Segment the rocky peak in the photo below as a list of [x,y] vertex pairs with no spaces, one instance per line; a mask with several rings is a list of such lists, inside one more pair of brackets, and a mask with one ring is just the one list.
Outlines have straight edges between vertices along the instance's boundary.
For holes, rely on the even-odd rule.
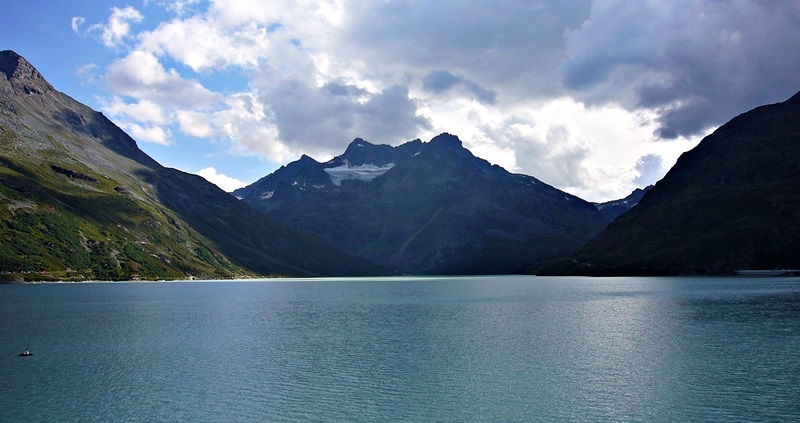
[[310,163],[318,164],[318,162],[311,157],[305,154],[302,154],[300,159],[298,161],[305,164],[312,164]]
[[430,140],[429,145],[434,146],[441,148],[449,148],[460,149],[464,147],[461,141],[457,136],[447,133],[443,133]]
[[335,161],[336,165],[342,165],[345,159],[350,165],[357,166],[368,164],[378,166],[383,166],[391,163],[395,163],[397,159],[397,153],[393,147],[385,144],[373,144],[360,138],[355,138],[348,146],[343,155],[337,157]]
[[9,50],[0,51],[0,71],[5,75],[6,79],[11,85],[14,92],[18,94],[46,94],[55,90],[42,76],[37,69],[32,66],[27,60],[13,51]]

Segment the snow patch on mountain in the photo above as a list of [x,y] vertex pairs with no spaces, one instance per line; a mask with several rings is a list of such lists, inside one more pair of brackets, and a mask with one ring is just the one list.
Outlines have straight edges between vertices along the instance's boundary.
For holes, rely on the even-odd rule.
[[369,182],[375,178],[384,174],[396,165],[393,163],[389,163],[383,166],[378,166],[371,164],[366,164],[353,166],[345,159],[343,164],[337,167],[325,168],[324,171],[329,174],[332,182],[336,186],[340,186],[343,180],[347,180],[354,179]]

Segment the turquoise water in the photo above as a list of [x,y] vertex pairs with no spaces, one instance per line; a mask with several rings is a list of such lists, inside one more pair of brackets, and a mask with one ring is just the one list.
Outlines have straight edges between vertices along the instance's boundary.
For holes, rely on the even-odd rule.
[[[321,422],[392,421],[800,421],[800,278],[568,278],[494,277],[228,282],[48,284],[0,286],[0,421],[63,422],[179,421],[208,422],[316,421]],[[29,346],[33,357],[17,356]]]

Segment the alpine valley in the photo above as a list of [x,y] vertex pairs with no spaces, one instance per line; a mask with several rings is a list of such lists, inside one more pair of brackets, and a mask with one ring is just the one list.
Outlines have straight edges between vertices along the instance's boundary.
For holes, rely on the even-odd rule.
[[305,155],[246,187],[227,194],[201,177],[164,167],[140,150],[135,141],[103,115],[55,90],[29,62],[10,50],[0,55],[0,280],[102,280],[316,276],[513,274],[729,274],[738,269],[800,268],[800,94],[783,103],[757,108],[724,125],[683,156],[663,180],[620,200],[596,205],[559,190],[531,176],[511,173],[471,154],[455,135],[444,133],[426,142],[417,139],[395,147],[355,139],[342,154],[323,164]]

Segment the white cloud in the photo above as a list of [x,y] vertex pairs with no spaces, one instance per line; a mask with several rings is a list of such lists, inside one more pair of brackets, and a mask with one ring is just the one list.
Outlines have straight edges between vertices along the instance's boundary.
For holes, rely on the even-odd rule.
[[134,103],[127,103],[118,97],[114,97],[111,102],[102,102],[102,109],[112,116],[122,116],[135,119],[136,121],[157,124],[163,124],[168,122],[164,112],[163,108],[157,104],[148,100],[144,100]]
[[141,48],[161,55],[165,54],[192,68],[196,72],[214,69],[223,69],[229,66],[236,66],[254,68],[268,54],[270,43],[266,26],[253,22],[233,28],[222,27],[211,17],[197,16],[182,20],[177,19],[160,25],[155,30],[142,35]]
[[[111,15],[107,23],[92,25],[89,29],[90,32],[98,32],[101,42],[107,47],[114,49],[120,47],[123,41],[130,36],[131,27],[131,23],[139,23],[145,18],[138,10],[130,6],[127,6],[121,9],[113,6]],[[73,18],[73,29],[76,30],[76,18]]]
[[71,23],[72,30],[77,34],[80,34],[80,27],[85,23],[85,19],[86,18],[77,16],[72,18]]
[[343,37],[335,47],[343,65],[348,67],[354,59],[363,63],[363,72],[407,72],[420,78],[434,70],[447,71],[498,93],[498,98],[527,101],[531,98],[559,94],[561,90],[560,75],[557,70],[565,58],[565,31],[579,28],[589,14],[589,1],[564,2],[555,0],[519,2],[474,1],[470,2],[433,2],[421,0],[378,2],[354,2],[349,5]]
[[[170,18],[137,33],[131,25],[144,19],[134,8],[113,9],[107,25],[102,25],[102,41],[115,51],[129,41],[134,45],[108,67],[105,80],[113,95],[121,99],[115,111],[153,133],[148,138],[169,140],[171,124],[181,134],[214,140],[236,155],[257,155],[282,164],[304,153],[320,158],[339,154],[355,136],[390,145],[447,131],[458,135],[474,153],[512,171],[525,173],[590,200],[620,198],[641,184],[659,178],[681,153],[697,144],[698,137],[737,114],[763,103],[782,100],[793,94],[800,67],[800,32],[794,30],[800,15],[800,2],[680,0],[673,2],[629,2],[624,0],[508,2],[478,1],[468,2],[317,0],[213,0],[209,2],[150,0],[172,12]],[[234,88],[224,84],[230,75],[238,81]],[[163,128],[164,137],[155,136],[156,128]],[[160,119],[152,104],[161,108]]]
[[155,55],[149,52],[138,50],[134,50],[124,57],[113,62],[109,67],[105,79],[115,93],[132,97],[141,100],[148,100],[166,106],[180,107],[186,109],[205,107],[222,100],[222,96],[207,89],[200,82],[184,79],[175,69],[166,70]]
[[128,103],[116,96],[109,100],[100,99],[102,110],[121,127],[128,132],[136,140],[163,145],[170,145],[172,134],[167,126],[170,122],[163,108],[154,102],[147,100],[142,100],[132,103]]
[[[462,101],[457,105],[450,101],[446,106],[428,102],[426,113],[435,114],[439,125],[466,129],[458,134],[464,143],[473,153],[513,172],[531,175],[547,183],[591,201],[609,200],[623,197],[645,182],[651,183],[661,177],[666,169],[662,167],[660,175],[653,167],[645,179],[641,173],[643,169],[639,163],[643,156],[650,154],[663,158],[663,165],[672,164],[683,151],[696,145],[700,138],[684,139],[668,143],[652,141],[653,124],[621,108],[609,106],[588,108],[566,96],[543,104],[533,102],[512,108],[499,109],[474,102]],[[434,131],[441,131],[445,128],[436,127]]]
[[[155,0],[155,4],[157,4],[163,7],[167,10],[176,14],[182,16],[189,13],[193,10],[194,6],[202,2],[202,0]],[[145,7],[147,6],[150,0],[144,0]]]
[[231,192],[247,185],[247,183],[223,174],[218,173],[214,167],[206,167],[195,173],[208,181],[216,185],[223,190],[227,192]]
[[121,121],[121,125],[135,140],[148,142],[163,145],[170,145],[171,131],[162,127],[144,124],[133,123]]
[[208,114],[199,112],[183,110],[179,110],[176,114],[178,122],[179,122],[181,131],[190,136],[201,138],[208,138],[214,135],[215,131],[210,124],[210,117]]
[[228,139],[231,144],[231,153],[239,155],[251,155],[255,154],[276,162],[282,162],[288,159],[291,151],[281,139],[277,128],[274,124],[270,113],[254,93],[240,93],[227,97],[226,102],[226,108],[214,113],[211,118],[211,123],[217,133]]

